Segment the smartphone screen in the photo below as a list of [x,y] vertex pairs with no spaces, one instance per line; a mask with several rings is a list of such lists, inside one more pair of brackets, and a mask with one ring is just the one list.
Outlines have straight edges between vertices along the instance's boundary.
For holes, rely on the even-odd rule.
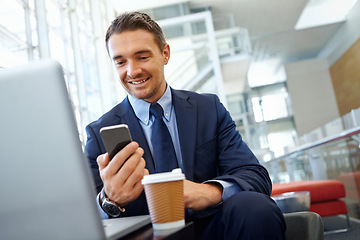
[[105,148],[109,155],[110,159],[111,159],[123,148],[132,141],[132,139],[127,125],[125,124],[119,124],[121,125],[116,125],[112,126],[104,127],[100,129],[100,132]]

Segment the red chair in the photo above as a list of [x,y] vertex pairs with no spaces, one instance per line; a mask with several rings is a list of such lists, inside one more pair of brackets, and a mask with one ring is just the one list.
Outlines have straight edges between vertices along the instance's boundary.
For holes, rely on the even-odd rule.
[[272,195],[276,195],[288,192],[309,191],[310,193],[310,207],[309,211],[317,213],[322,217],[334,216],[335,215],[346,214],[347,227],[348,228],[344,229],[335,230],[336,232],[349,230],[350,226],[348,211],[345,201],[340,198],[345,198],[345,189],[344,185],[341,181],[335,180],[306,180],[302,181],[295,181],[287,183],[273,183]]

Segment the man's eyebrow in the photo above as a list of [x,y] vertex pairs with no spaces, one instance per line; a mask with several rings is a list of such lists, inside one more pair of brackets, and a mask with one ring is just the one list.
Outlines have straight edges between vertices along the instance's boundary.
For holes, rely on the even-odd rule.
[[111,59],[114,61],[118,59],[124,57],[122,55],[118,55],[116,56],[115,56]]
[[[151,53],[151,51],[149,50],[140,50],[134,53],[134,55],[136,55],[146,53]],[[123,58],[123,56],[121,55],[117,55],[113,57],[112,60],[114,61],[118,59]]]
[[136,51],[134,55],[136,55],[146,53],[151,53],[151,51],[149,50],[141,50],[137,52]]

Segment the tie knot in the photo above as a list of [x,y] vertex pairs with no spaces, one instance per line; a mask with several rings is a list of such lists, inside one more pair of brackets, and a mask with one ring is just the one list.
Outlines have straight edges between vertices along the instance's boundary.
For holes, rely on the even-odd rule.
[[157,103],[155,104],[151,104],[150,107],[150,113],[157,118],[160,117],[164,116],[163,115],[163,110],[161,106]]

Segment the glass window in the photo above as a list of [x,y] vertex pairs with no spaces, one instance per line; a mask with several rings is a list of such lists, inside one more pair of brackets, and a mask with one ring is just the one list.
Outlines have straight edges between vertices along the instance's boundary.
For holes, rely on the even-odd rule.
[[[84,126],[94,120],[104,112],[103,99],[108,97],[107,103],[116,101],[125,95],[119,93],[119,88],[109,87],[101,94],[100,77],[98,64],[104,62],[108,63],[105,46],[103,50],[104,54],[99,59],[95,42],[100,38],[104,38],[104,33],[109,23],[107,16],[112,15],[106,11],[111,9],[103,2],[98,2],[86,0],[76,1],[58,0],[38,1],[30,0],[26,1],[0,0],[0,67],[5,68],[23,64],[43,57],[49,57],[61,63],[64,68],[65,78],[72,103],[74,107],[77,121],[82,140],[86,137],[84,133]],[[111,66],[101,66],[102,72],[101,78],[104,84],[115,85],[116,79],[111,71]],[[94,15],[100,19],[97,23],[98,28],[105,28],[97,31],[93,30],[94,23]],[[37,24],[37,19],[40,15],[46,17],[46,21]],[[91,7],[99,12],[91,12]],[[44,2],[44,8],[40,4]],[[104,46],[102,41],[100,45]]]
[[260,97],[255,97],[251,99],[252,106],[255,119],[256,122],[259,122],[264,121],[264,116],[262,108],[262,102]]
[[266,121],[274,120],[275,119],[284,118],[289,116],[288,109],[285,99],[286,99],[286,95],[285,97],[284,94],[280,93],[280,94],[269,95],[267,96],[263,96],[261,100],[264,119]]
[[246,110],[244,104],[243,95],[241,94],[235,94],[227,97],[228,109],[231,114],[233,117],[242,114],[246,112]]
[[33,5],[33,1],[29,1],[30,5],[26,5],[18,1],[2,0],[4,1],[0,1],[0,67],[4,68],[8,68],[13,66],[26,64],[29,60],[34,58],[33,38],[35,37],[34,31],[36,23],[33,13],[33,8],[29,8]]
[[251,95],[252,95],[251,100],[252,107],[254,114],[256,122],[267,121],[290,117],[293,115],[290,100],[289,95],[285,86],[282,82],[281,84],[277,84],[253,89]]
[[267,137],[268,137],[268,141],[269,149],[273,152],[275,157],[281,156],[281,155],[285,154],[285,150],[294,147],[295,141],[297,135],[295,130],[290,130],[288,131],[284,131],[272,133],[269,133]]

